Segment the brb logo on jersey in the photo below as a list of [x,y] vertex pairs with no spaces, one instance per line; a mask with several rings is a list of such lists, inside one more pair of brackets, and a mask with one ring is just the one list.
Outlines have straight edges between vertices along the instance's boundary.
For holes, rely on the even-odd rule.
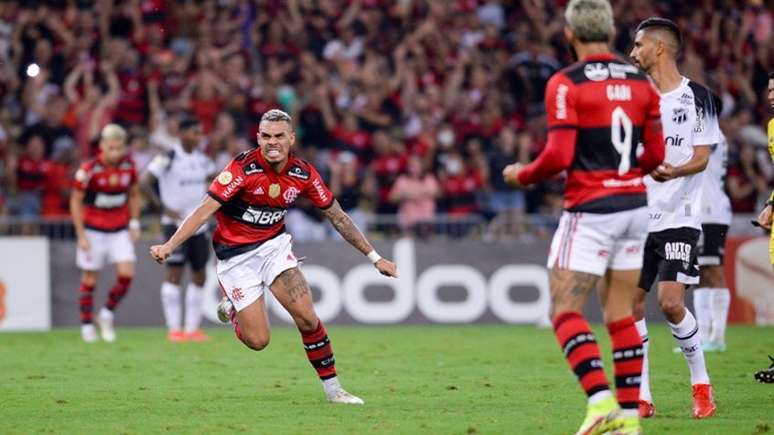
[[682,261],[685,268],[687,268],[690,261],[692,248],[690,244],[682,242],[667,242],[665,245],[665,259],[669,261]]
[[262,209],[256,209],[248,207],[244,212],[242,216],[242,220],[249,223],[261,226],[270,226],[275,224],[283,218],[287,212],[286,208],[282,210]]

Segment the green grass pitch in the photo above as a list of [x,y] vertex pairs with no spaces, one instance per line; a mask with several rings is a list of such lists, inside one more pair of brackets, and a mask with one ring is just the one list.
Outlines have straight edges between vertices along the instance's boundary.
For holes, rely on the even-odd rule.
[[[207,343],[168,344],[161,329],[119,329],[117,343],[83,344],[75,328],[42,334],[0,334],[0,434],[52,433],[61,434],[229,433],[302,434],[572,434],[584,416],[584,396],[563,359],[550,329],[494,325],[486,326],[378,327],[329,327],[341,380],[346,388],[365,399],[365,407],[326,404],[318,379],[305,357],[296,330],[276,327],[269,347],[263,352],[248,351],[225,328],[210,331],[213,340]],[[728,334],[729,352],[707,356],[719,409],[716,417],[698,422],[690,418],[691,400],[687,367],[682,356],[671,353],[674,343],[666,326],[650,323],[653,389],[658,415],[643,424],[647,433],[670,434],[745,434],[774,432],[774,386],[755,383],[751,373],[768,365],[767,353],[774,353],[774,332],[769,328],[731,327]],[[603,329],[596,328],[610,376],[609,343]]]

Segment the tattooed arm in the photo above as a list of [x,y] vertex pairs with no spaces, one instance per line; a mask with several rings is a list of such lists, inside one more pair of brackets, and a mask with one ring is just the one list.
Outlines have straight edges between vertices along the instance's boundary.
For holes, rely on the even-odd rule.
[[[339,234],[349,243],[364,255],[368,255],[375,251],[367,239],[355,224],[349,216],[341,207],[338,201],[334,200],[334,203],[328,208],[322,211]],[[397,277],[396,265],[390,261],[380,257],[374,264],[377,269],[384,275],[392,277]]]

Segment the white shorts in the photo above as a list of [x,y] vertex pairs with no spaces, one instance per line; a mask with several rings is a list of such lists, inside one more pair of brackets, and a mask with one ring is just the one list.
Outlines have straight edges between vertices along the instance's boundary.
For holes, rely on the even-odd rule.
[[103,232],[89,229],[85,229],[85,234],[90,244],[90,248],[87,252],[77,247],[76,256],[76,266],[82,270],[91,271],[99,270],[107,263],[135,262],[136,260],[133,244],[128,230],[123,230],[115,232]]
[[221,287],[234,306],[236,310],[240,311],[254,302],[263,295],[265,288],[267,291],[276,277],[286,270],[297,267],[298,263],[292,251],[291,235],[284,233],[264,243],[254,250],[223,260],[217,260],[216,271]]
[[547,264],[549,269],[554,267],[603,276],[608,269],[617,270],[634,270],[642,268],[644,243],[648,232],[648,217],[647,206],[636,209],[606,214],[599,214],[563,211],[559,225],[552,241]]

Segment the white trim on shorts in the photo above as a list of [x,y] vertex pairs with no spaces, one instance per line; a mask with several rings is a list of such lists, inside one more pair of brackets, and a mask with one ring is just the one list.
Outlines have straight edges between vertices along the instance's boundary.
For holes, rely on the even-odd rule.
[[647,234],[647,207],[606,214],[585,213],[563,211],[559,225],[552,241],[547,264],[548,268],[557,268],[603,276],[607,270],[636,270],[642,268],[644,244]]
[[238,312],[258,300],[282,272],[298,266],[298,262],[292,251],[292,238],[288,233],[284,233],[264,243],[255,249],[227,259],[217,261],[216,270],[219,282],[223,291]]
[[104,232],[86,228],[85,235],[89,242],[90,248],[87,252],[77,247],[76,250],[76,264],[79,269],[87,271],[97,271],[103,268],[106,262],[113,263],[136,262],[136,258],[134,250],[134,245],[128,230],[126,229],[114,232]]

